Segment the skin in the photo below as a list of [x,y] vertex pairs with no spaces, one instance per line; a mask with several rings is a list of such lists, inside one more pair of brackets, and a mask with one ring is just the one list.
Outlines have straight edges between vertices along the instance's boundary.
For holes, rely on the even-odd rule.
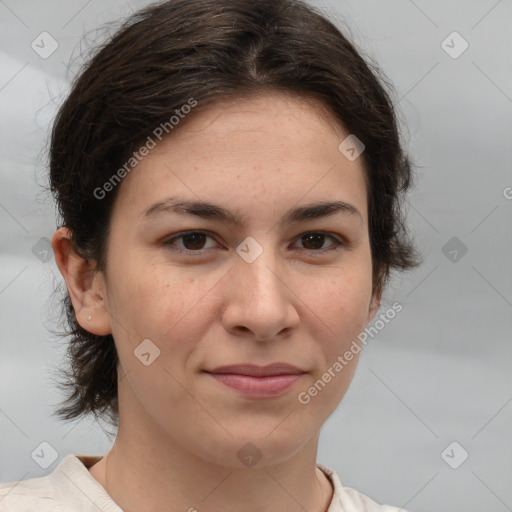
[[[66,283],[80,324],[95,335],[113,334],[120,360],[119,375],[120,424],[117,438],[110,452],[89,470],[124,511],[170,512],[191,510],[206,511],[258,511],[326,511],[332,497],[331,483],[315,465],[320,428],[346,394],[357,364],[358,354],[305,406],[298,401],[299,392],[307,391],[348,348],[377,312],[380,298],[372,293],[372,273],[367,211],[367,199],[362,156],[351,163],[337,148],[349,132],[316,101],[281,93],[267,94],[217,103],[188,117],[123,179],[112,213],[105,273],[95,271],[73,250],[68,229],[59,228],[52,239],[57,262]],[[278,361],[293,364],[305,372],[290,390],[275,398],[251,398],[213,379],[204,370],[235,363],[267,364]],[[242,225],[165,211],[144,217],[147,208],[171,196],[214,203],[242,216]],[[342,213],[280,225],[279,221],[288,210],[317,201],[345,201],[359,213]],[[146,367],[133,353],[143,339],[150,339],[160,350],[160,356]],[[253,263],[247,263],[235,250],[250,235],[264,251]],[[250,441],[262,456],[256,464],[248,468],[236,454]],[[206,230],[209,236],[197,240],[169,238],[187,230]],[[326,234],[313,242],[302,236],[312,231]],[[200,255],[179,253],[179,248],[200,251]]]

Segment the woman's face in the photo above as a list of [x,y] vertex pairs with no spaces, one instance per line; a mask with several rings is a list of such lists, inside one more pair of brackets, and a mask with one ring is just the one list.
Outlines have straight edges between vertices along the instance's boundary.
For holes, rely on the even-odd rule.
[[[261,457],[260,465],[286,460],[311,441],[345,394],[353,375],[358,357],[354,342],[373,315],[378,302],[372,299],[372,270],[367,217],[367,198],[361,157],[351,162],[337,147],[350,134],[321,114],[319,104],[276,93],[218,104],[185,120],[140,162],[123,181],[111,217],[104,288],[105,305],[120,361],[120,432],[142,427],[149,439],[174,443],[204,459],[229,466],[247,465],[245,454]],[[295,376],[245,377],[232,372],[251,373],[244,365],[265,366],[279,362],[295,367]],[[354,358],[340,367],[335,364],[350,349]],[[227,364],[239,367],[215,374],[210,373]],[[338,203],[324,210],[317,206]],[[282,367],[268,373],[281,374]]]

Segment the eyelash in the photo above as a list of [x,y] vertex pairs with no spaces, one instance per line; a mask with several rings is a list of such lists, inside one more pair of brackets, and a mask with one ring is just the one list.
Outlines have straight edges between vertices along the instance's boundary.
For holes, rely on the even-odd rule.
[[[299,250],[311,253],[315,256],[320,256],[335,250],[339,249],[345,245],[345,242],[333,234],[322,231],[308,231],[298,236],[296,241],[300,240],[302,237],[313,234],[320,234],[332,239],[334,242],[329,248],[323,249],[299,249]],[[198,230],[192,230],[190,231],[182,232],[167,239],[162,243],[165,245],[171,247],[171,249],[186,255],[200,256],[205,251],[210,248],[195,251],[179,248],[171,245],[173,242],[188,235],[195,234],[201,234],[214,239],[214,237],[208,231]]]

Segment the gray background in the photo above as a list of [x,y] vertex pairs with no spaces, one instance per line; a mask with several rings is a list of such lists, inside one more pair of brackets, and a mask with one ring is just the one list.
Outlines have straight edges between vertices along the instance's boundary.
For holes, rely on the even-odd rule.
[[[315,1],[315,5],[324,6],[339,25],[347,24],[358,47],[375,59],[396,87],[395,100],[403,121],[407,145],[418,167],[416,188],[409,197],[408,219],[425,260],[420,269],[394,280],[387,294],[388,305],[398,299],[404,308],[365,348],[354,380],[341,405],[323,427],[318,461],[337,470],[343,483],[373,497],[376,501],[404,507],[411,511],[512,511],[512,379],[511,375],[512,241],[510,224],[512,207],[511,143],[512,129],[512,4],[510,0],[449,1],[403,0]],[[54,208],[44,191],[44,147],[50,123],[80,63],[80,51],[105,33],[96,31],[100,25],[130,13],[148,2],[36,0],[0,0],[0,104],[1,108],[0,273],[1,356],[0,361],[0,481],[38,477],[52,470],[66,453],[104,454],[112,442],[92,420],[65,424],[50,415],[59,395],[52,381],[52,372],[62,359],[64,343],[47,331],[56,327],[57,307],[48,297],[61,279],[45,245],[55,229]],[[30,45],[43,30],[51,34],[60,46],[45,60]],[[51,444],[59,458],[44,470],[30,456],[42,441]],[[470,46],[455,59],[462,41],[451,36],[442,48],[442,42],[456,30]],[[466,451],[470,456],[461,464]]]

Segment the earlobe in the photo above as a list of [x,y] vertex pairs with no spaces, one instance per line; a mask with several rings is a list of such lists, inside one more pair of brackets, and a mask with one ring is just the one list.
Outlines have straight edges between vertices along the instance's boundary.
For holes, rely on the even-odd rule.
[[81,255],[77,251],[71,237],[71,231],[67,228],[61,227],[53,235],[52,242],[56,263],[65,281],[75,312],[77,320],[81,327],[90,332],[97,335],[104,335],[111,334],[111,327],[107,301],[105,281],[101,272],[96,271],[91,263]]

